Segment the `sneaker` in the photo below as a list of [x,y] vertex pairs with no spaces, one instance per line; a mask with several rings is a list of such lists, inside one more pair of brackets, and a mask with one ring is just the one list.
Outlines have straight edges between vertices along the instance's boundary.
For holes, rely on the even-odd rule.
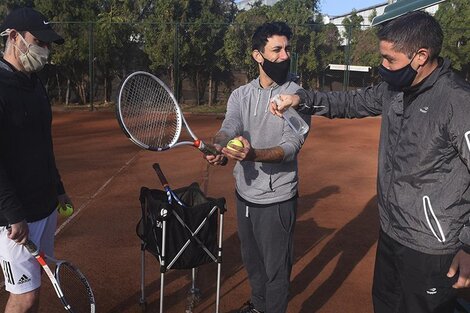
[[265,313],[256,309],[255,308],[251,301],[247,301],[247,302],[243,304],[242,308],[239,309],[238,313]]

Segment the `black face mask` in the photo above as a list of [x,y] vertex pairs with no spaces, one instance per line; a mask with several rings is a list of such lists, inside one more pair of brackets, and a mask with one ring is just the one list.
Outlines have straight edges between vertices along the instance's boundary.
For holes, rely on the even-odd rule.
[[286,82],[290,67],[290,59],[288,59],[284,61],[278,63],[272,62],[266,59],[261,55],[264,60],[263,64],[261,64],[261,66],[266,74],[278,85],[281,85]]
[[378,69],[378,71],[383,80],[389,84],[396,89],[401,90],[405,88],[410,87],[415,78],[418,72],[412,68],[411,64],[414,58],[414,56],[408,65],[400,69],[393,71],[386,68],[381,64]]

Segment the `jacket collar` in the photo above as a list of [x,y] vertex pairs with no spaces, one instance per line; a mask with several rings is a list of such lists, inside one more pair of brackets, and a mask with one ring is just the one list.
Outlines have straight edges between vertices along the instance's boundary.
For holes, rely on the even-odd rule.
[[29,77],[24,73],[15,69],[11,64],[4,59],[0,57],[0,83],[4,84],[18,88],[28,90],[33,90],[36,86],[38,77],[36,73],[32,73]]
[[[439,57],[438,60],[438,65],[431,74],[424,78],[423,82],[419,84],[416,88],[411,87],[408,91],[410,91],[416,95],[418,95],[429,89],[436,83],[440,76],[447,74],[451,71],[451,64],[450,60]],[[403,91],[407,94],[407,90]]]

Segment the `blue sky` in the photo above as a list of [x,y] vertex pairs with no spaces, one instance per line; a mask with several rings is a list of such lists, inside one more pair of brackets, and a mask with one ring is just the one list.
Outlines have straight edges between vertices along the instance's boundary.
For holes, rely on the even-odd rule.
[[332,16],[340,15],[351,12],[354,9],[359,10],[371,6],[384,3],[387,1],[385,0],[320,0],[320,12]]

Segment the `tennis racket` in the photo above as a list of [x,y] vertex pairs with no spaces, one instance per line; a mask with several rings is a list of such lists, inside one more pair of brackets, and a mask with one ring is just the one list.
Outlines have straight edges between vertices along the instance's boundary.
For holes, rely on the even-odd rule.
[[[42,267],[50,280],[54,288],[56,293],[63,305],[66,311],[76,313],[95,313],[95,299],[91,288],[86,278],[77,268],[67,261],[57,260],[44,254],[43,252],[39,251],[37,247],[32,241],[28,240],[24,245],[29,252],[33,255]],[[46,262],[46,260],[56,265],[54,274]]]
[[[147,72],[139,71],[133,73],[127,77],[123,83],[118,96],[117,117],[119,123],[122,129],[128,138],[137,145],[142,148],[153,151],[164,151],[178,146],[189,145],[196,147],[203,153],[207,155],[216,155],[220,154],[213,146],[205,143],[201,140],[197,138],[188,125],[174,96],[167,86],[159,79],[155,76]],[[192,138],[192,141],[178,141],[184,127]],[[223,163],[228,161],[225,157]]]
[[[177,201],[179,204],[185,208],[189,207],[183,203],[170,187],[166,178],[158,163],[154,163],[153,167],[159,179],[167,194],[169,204],[172,204],[173,200]],[[181,218],[178,214],[174,214],[175,218],[178,219],[182,226],[187,230],[188,230],[192,237],[192,239],[196,241],[201,247],[203,249],[211,256],[213,256],[212,254],[204,245],[195,235],[196,235],[198,231],[194,232]],[[213,257],[213,258],[215,262],[215,258]]]
[[158,163],[153,163],[153,167],[161,183],[167,194],[168,199],[168,203],[171,204],[174,200],[180,205],[184,207],[187,207],[179,198],[173,191],[170,187],[166,178]]

